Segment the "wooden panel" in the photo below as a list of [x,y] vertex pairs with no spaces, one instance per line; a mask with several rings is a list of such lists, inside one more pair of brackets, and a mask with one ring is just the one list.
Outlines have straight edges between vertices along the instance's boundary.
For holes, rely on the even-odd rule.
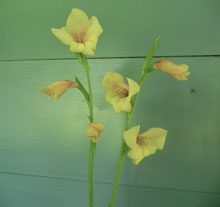
[[[191,66],[192,74],[188,82],[179,82],[161,73],[153,73],[144,86],[144,90],[139,101],[133,124],[141,124],[143,130],[155,126],[167,128],[169,132],[165,150],[143,161],[137,168],[131,164],[130,160],[126,160],[123,169],[121,183],[139,186],[146,186],[212,192],[220,192],[220,165],[219,161],[220,151],[219,127],[220,115],[219,101],[220,97],[219,89],[220,65],[220,58],[171,58],[178,63],[185,62]],[[87,180],[88,146],[85,129],[87,122],[85,115],[87,109],[79,92],[73,90],[67,94],[59,101],[53,101],[39,93],[39,89],[55,80],[72,78],[76,75],[85,82],[83,71],[77,61],[69,60],[55,61],[13,61],[0,63],[0,92],[1,96],[0,109],[0,172],[12,172],[63,178],[70,179]],[[106,130],[97,148],[95,163],[95,181],[111,183],[113,179],[114,171],[121,140],[121,129],[123,125],[123,118],[121,114],[115,114],[112,109],[104,100],[101,88],[101,81],[105,71],[114,70],[120,72],[130,77],[136,77],[143,59],[104,59],[90,61],[92,69],[92,80],[95,99],[96,120],[104,123]]]
[[10,0],[1,0],[0,11],[0,23],[1,27],[0,38],[0,60],[13,59],[39,59],[72,57],[72,54],[60,43],[53,36],[50,31],[50,27],[58,27],[63,26],[72,7],[78,7],[87,11],[89,15],[94,15],[98,16],[104,28],[104,32],[98,47],[97,52],[97,57],[117,57],[144,56],[152,41],[158,34],[162,37],[160,46],[157,55],[173,55],[177,56],[184,55],[211,55],[216,54],[220,55],[220,36],[219,17],[220,0],[186,0],[182,1],[170,0],[141,0],[137,1],[129,0],[115,0],[107,1],[99,0],[95,1],[87,0],[64,0],[54,3],[54,0],[40,0],[36,1],[22,0],[18,1]]
[[[0,192],[1,196],[0,205],[4,207],[25,207],[32,206],[30,207],[49,206],[58,207],[63,206],[67,207],[78,206],[88,206],[87,191],[87,182],[80,182],[65,180],[61,180],[45,178],[11,175],[0,174],[0,183],[1,181]],[[183,191],[179,191],[156,189],[128,186],[119,186],[117,201],[116,207],[126,207],[143,206],[159,207],[163,206],[194,207],[218,207],[220,204],[220,194],[200,193]],[[95,183],[95,206],[101,207],[102,206],[107,206],[110,190],[111,192],[111,186],[107,184],[101,184]]]

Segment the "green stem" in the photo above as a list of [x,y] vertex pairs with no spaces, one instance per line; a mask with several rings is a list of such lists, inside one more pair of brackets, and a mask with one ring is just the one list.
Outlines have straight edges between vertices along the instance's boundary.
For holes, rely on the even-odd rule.
[[[123,139],[120,151],[120,153],[116,169],[115,177],[113,186],[113,190],[111,195],[110,204],[109,202],[109,207],[114,207],[115,203],[116,196],[117,190],[118,185],[121,172],[121,168],[122,168],[123,161],[128,150],[128,148],[126,144]],[[127,130],[129,126],[129,123],[132,117],[131,118],[131,113],[127,113],[126,116],[125,130]]]
[[109,202],[109,207],[113,207],[115,204],[115,200],[117,191],[117,187],[118,185],[121,172],[121,170],[124,158],[125,158],[126,153],[122,152],[121,153],[119,157],[119,160],[118,161],[115,175],[115,179],[112,193],[110,203]]
[[86,74],[88,86],[89,98],[89,113],[90,111],[89,118],[90,122],[93,122],[94,120],[93,104],[93,101],[92,90],[90,76],[90,68],[88,63],[85,57],[86,56],[82,56],[84,57],[84,63]]
[[[94,121],[93,101],[92,90],[90,76],[90,68],[87,60],[85,56],[83,55],[81,55],[82,61],[81,63],[84,65],[86,74],[87,82],[88,86],[89,100],[88,104],[89,110],[89,117],[90,123]],[[93,170],[94,156],[96,147],[96,143],[90,141],[89,159],[89,207],[93,207]]]
[[[113,189],[111,199],[109,205],[109,207],[114,207],[117,189],[118,184],[122,166],[123,161],[128,150],[128,147],[124,141],[123,139],[122,144],[120,154],[116,170],[116,172]],[[143,85],[144,81],[149,74],[152,70],[150,66],[150,63],[152,58],[154,54],[160,39],[160,37],[158,36],[153,43],[148,54],[145,59],[142,68],[141,76],[139,82],[140,87]],[[137,101],[139,94],[139,92],[133,99],[131,105],[132,103],[132,108],[131,112],[127,113],[125,126],[125,130],[127,130],[134,111],[135,105]]]
[[93,171],[94,155],[96,147],[96,144],[94,142],[90,141],[90,145],[89,160],[89,206],[92,207],[93,207]]
[[[118,183],[119,183],[120,173],[121,175],[121,170],[124,158],[128,151],[128,147],[124,141],[123,139],[120,151],[120,154],[116,169],[115,180],[114,179],[113,189],[109,205],[109,207],[114,207],[115,203],[116,196]],[[129,126],[130,121],[131,121],[135,106],[136,103],[139,95],[139,92],[134,98],[132,102],[132,109],[130,113],[129,111],[126,115],[125,130],[127,130]],[[139,83],[140,87],[142,86],[145,79],[148,75],[150,73],[144,73],[146,74],[142,75],[138,83]]]

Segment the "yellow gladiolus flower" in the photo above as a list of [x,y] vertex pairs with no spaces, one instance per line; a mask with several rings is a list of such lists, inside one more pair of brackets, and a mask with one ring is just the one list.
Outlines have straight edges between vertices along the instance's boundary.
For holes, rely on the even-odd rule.
[[103,30],[97,18],[93,16],[89,19],[86,13],[80,9],[74,8],[71,12],[67,20],[66,25],[66,26],[59,29],[52,28],[51,30],[54,35],[64,44],[70,46],[70,51],[78,53],[81,53],[89,56],[94,55],[94,50],[96,49],[96,45],[99,37],[103,31]]
[[66,80],[61,80],[63,81],[58,81],[51,84],[41,90],[41,92],[49,96],[55,100],[56,100],[62,96],[66,91],[72,88],[76,88],[78,85],[78,84],[72,81]]
[[176,64],[168,60],[164,59],[159,61],[158,61],[153,64],[153,68],[157,70],[159,70],[163,72],[167,73],[172,76],[178,80],[187,80],[187,79],[190,74],[189,70],[188,72],[189,67],[188,65],[182,64]]
[[95,142],[96,143],[99,139],[101,135],[104,130],[104,126],[101,123],[95,122],[91,123],[88,125],[87,132],[87,136],[93,141],[91,142]]
[[143,159],[148,156],[153,154],[158,150],[162,150],[164,145],[167,133],[167,130],[159,128],[151,128],[143,133],[139,133],[140,126],[139,125],[137,126],[132,128],[124,132],[124,140],[125,142],[131,150],[128,153],[128,157],[131,158],[132,162],[136,165]]
[[107,72],[103,80],[103,89],[104,87],[106,101],[107,101],[112,104],[115,111],[118,112],[124,111],[126,112],[130,112],[132,108],[131,105],[131,100],[132,96],[139,92],[140,88],[140,87],[136,82],[131,79],[127,78],[128,84],[126,83],[125,82],[124,78],[120,74],[111,72]]

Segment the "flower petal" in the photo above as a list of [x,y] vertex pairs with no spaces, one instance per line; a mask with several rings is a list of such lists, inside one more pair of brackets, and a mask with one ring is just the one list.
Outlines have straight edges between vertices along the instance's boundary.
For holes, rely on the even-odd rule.
[[92,36],[87,40],[86,40],[85,44],[86,48],[91,48],[89,49],[95,50],[96,49],[96,45],[98,41],[98,37],[94,36]]
[[73,37],[67,32],[65,27],[63,27],[59,29],[53,28],[51,29],[52,33],[64,44],[67,45],[71,45],[69,44],[73,41]]
[[85,55],[89,56],[93,56],[94,54],[94,53],[93,49],[85,45],[85,48],[82,53]]
[[128,98],[121,98],[117,103],[117,107],[121,109],[118,111],[122,112],[120,111],[129,112],[130,112],[132,108],[131,105],[130,101],[131,101],[130,97],[126,97]]
[[[113,107],[115,111],[119,113],[123,111],[130,110],[131,106],[130,108],[129,103],[125,103],[119,98],[114,94],[112,93],[114,95],[108,95],[110,96],[106,98],[106,102],[107,101],[112,104]],[[108,94],[110,94],[109,91]]]
[[128,154],[128,157],[132,159],[133,164],[137,165],[144,157],[144,155],[141,147],[139,146],[137,146],[133,148],[128,152],[127,156]]
[[103,85],[104,91],[107,91],[112,90],[112,86],[116,83],[122,83],[120,82],[124,83],[124,79],[123,76],[117,73],[109,72],[107,72],[104,77],[103,80]]
[[139,92],[140,88],[139,84],[134,81],[134,80],[127,78],[129,86],[129,97],[131,97],[137,93]]
[[152,155],[154,152],[155,154],[156,149],[155,151],[155,148],[151,149],[149,149],[149,145],[145,146],[144,144],[142,147],[142,148],[144,156],[145,157]]
[[[108,102],[111,103],[114,109],[117,113],[120,113],[121,112],[121,108],[118,104],[118,98],[114,97],[116,98],[113,98]],[[106,100],[107,100],[107,99],[106,98]]]
[[141,134],[142,137],[146,137],[146,138],[149,143],[150,144],[154,147],[156,148],[154,149],[158,149],[162,150],[164,146],[165,140],[166,140],[167,130],[160,128],[151,128],[145,132]]
[[84,51],[85,47],[85,45],[81,43],[78,43],[74,41],[72,41],[70,45],[70,51],[78,53],[82,53]]
[[84,34],[87,30],[89,26],[90,23],[87,14],[83,11],[79,9],[75,8],[73,8],[69,16],[68,17],[66,24],[66,28],[69,33],[74,34]]
[[92,16],[90,20],[90,24],[86,33],[85,37],[85,41],[89,41],[91,39],[95,37],[97,38],[102,34],[103,30],[97,18],[93,16]]
[[133,127],[125,131],[124,131],[123,135],[125,143],[129,146],[127,147],[133,148],[137,146],[137,138],[140,128],[139,124],[138,126]]

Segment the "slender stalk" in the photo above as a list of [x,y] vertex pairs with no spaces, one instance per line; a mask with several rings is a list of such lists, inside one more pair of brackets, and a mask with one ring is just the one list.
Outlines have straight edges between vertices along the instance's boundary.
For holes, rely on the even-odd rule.
[[[118,185],[121,172],[121,170],[124,158],[128,151],[128,147],[124,141],[123,139],[122,142],[119,158],[116,169],[115,177],[113,186],[113,190],[111,195],[110,204],[109,202],[109,207],[113,207],[115,206],[115,202],[117,190],[117,187]],[[135,105],[137,101],[139,93],[137,94],[136,94],[132,101],[132,108],[131,112],[126,113],[126,119],[125,126],[125,130],[127,130],[129,126],[130,121],[132,118],[133,113],[134,111]],[[148,75],[150,73],[144,73],[146,74],[142,75],[138,83],[139,83],[140,87],[142,86],[145,79]]]
[[90,76],[90,68],[88,63],[85,57],[84,58],[84,63],[86,74],[88,87],[89,97],[89,112],[90,110],[89,118],[90,122],[93,122],[94,120],[93,103],[93,101],[92,90]]
[[92,207],[93,207],[93,171],[94,155],[96,147],[96,144],[91,141],[90,140],[90,145],[89,160],[89,206]]
[[[116,169],[115,177],[113,186],[113,190],[111,195],[110,204],[109,202],[109,207],[114,207],[115,203],[116,196],[117,190],[118,185],[121,172],[121,168],[122,168],[123,161],[128,150],[128,148],[125,142],[124,141],[123,139],[122,142],[122,143],[119,157]],[[129,126],[129,123],[132,117],[131,113],[132,112],[128,113],[127,112],[126,117],[125,130],[127,130]]]
[[113,189],[110,202],[109,205],[109,207],[113,207],[115,204],[115,200],[117,191],[117,187],[118,185],[121,172],[121,170],[124,158],[125,158],[126,153],[121,152],[117,165],[115,176],[115,180],[114,182]]
[[[90,123],[94,121],[93,101],[92,90],[90,76],[90,68],[86,58],[84,55],[81,55],[82,61],[81,63],[84,65],[86,74],[87,82],[88,86],[89,100],[88,104],[89,110],[89,115],[88,117],[90,121]],[[93,207],[93,170],[94,156],[96,147],[96,143],[90,141],[89,159],[89,207]]]

